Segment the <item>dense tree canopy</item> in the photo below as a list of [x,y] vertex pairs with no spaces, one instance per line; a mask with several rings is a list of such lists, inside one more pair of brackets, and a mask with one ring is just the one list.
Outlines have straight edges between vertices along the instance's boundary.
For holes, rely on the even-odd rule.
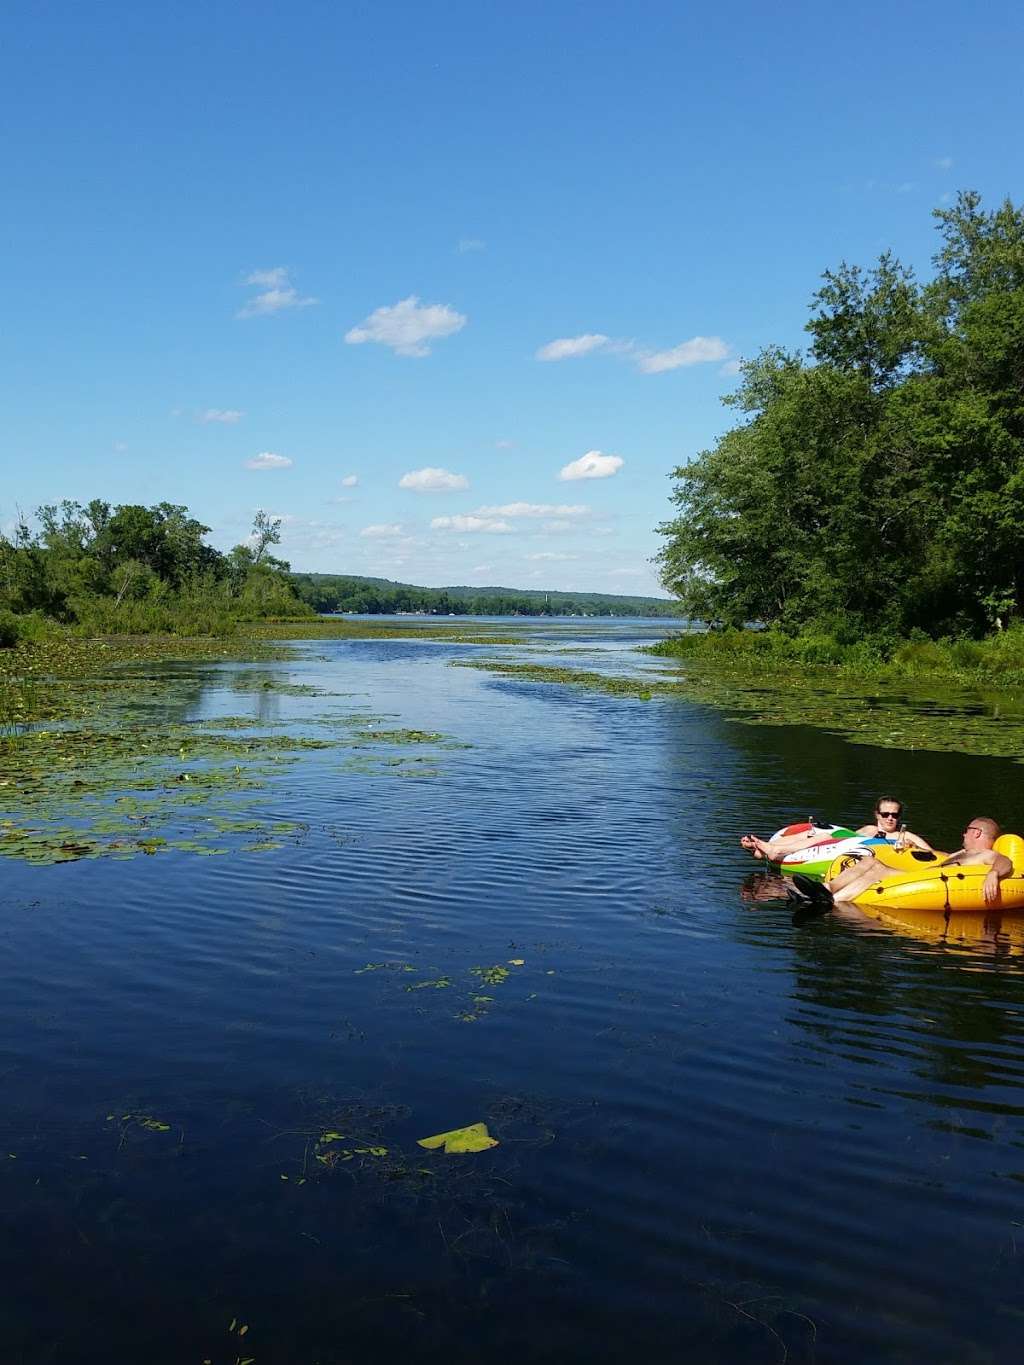
[[922,285],[887,252],[870,271],[845,264],[827,273],[812,301],[807,355],[770,348],[743,365],[739,391],[726,400],[745,416],[710,449],[674,472],[677,516],[660,528],[667,539],[659,558],[664,582],[688,613],[712,623],[739,625],[754,620],[795,630],[813,623],[836,630],[978,635],[1006,622],[1024,606],[1024,213],[1008,201],[994,212],[984,212],[978,194],[964,192],[953,207],[936,211],[941,239],[933,279]]
[[300,615],[310,610],[296,596],[288,574],[288,565],[266,553],[279,539],[279,522],[258,512],[250,540],[225,555],[204,543],[209,529],[190,516],[186,507],[164,502],[152,507],[110,504],[97,499],[84,506],[71,500],[37,509],[38,531],[21,522],[11,538],[0,536],[0,612],[20,618],[34,614],[99,631],[139,631],[182,628],[199,631],[226,626],[231,620],[272,615]]

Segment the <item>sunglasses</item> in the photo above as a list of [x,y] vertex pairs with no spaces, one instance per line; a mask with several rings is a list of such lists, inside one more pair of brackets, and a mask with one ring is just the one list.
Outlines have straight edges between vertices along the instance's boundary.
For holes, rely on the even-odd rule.
[[879,818],[888,818],[897,819],[901,817],[903,811],[877,811],[876,813]]
[[966,827],[963,831],[964,834],[973,833],[981,834],[985,832],[978,827],[970,826],[971,827]]

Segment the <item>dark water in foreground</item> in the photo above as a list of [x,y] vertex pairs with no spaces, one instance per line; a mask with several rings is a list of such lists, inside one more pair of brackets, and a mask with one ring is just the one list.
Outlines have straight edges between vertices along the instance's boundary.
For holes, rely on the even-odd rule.
[[[644,702],[504,679],[446,665],[479,649],[410,641],[300,646],[297,663],[273,667],[291,680],[351,693],[394,725],[443,733],[469,747],[428,749],[425,777],[401,763],[350,764],[336,749],[309,753],[272,781],[270,813],[304,828],[275,853],[203,858],[180,854],[35,868],[4,860],[0,927],[4,985],[0,1000],[0,1358],[5,1364],[322,1365],[377,1361],[970,1362],[1017,1361],[1024,1322],[1024,926],[987,925],[968,941],[900,932],[854,915],[795,925],[784,902],[753,899],[737,833],[770,830],[794,815],[866,816],[879,791],[907,794],[912,827],[951,847],[967,818],[984,812],[1024,827],[1019,767],[1005,762],[857,747],[810,730],[745,727],[685,701]],[[625,667],[628,640],[657,629],[585,621],[560,633],[563,646],[599,649],[605,667]],[[416,1139],[482,1120],[501,1145],[468,1157],[423,1152]],[[250,714],[301,726],[344,700],[255,695]],[[223,668],[198,669],[190,717],[239,713]]]

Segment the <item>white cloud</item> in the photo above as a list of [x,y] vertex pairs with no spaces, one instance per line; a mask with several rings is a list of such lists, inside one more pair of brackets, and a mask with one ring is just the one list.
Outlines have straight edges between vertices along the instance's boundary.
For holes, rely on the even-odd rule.
[[354,474],[350,474],[341,479],[341,487],[354,487],[358,485],[358,476]]
[[361,323],[347,332],[344,339],[347,344],[377,343],[391,347],[399,356],[422,357],[430,353],[429,343],[459,332],[469,319],[446,305],[421,305],[417,296],[413,295],[392,306],[379,307]]
[[578,504],[569,505],[537,504],[522,502],[514,502],[493,506],[487,506],[476,509],[476,514],[482,516],[517,517],[535,518],[552,517],[561,519],[587,517],[592,510],[588,505]]
[[273,452],[263,452],[244,463],[246,468],[256,470],[283,469],[293,466],[293,459]]
[[621,568],[619,569],[607,571],[605,576],[611,578],[628,578],[643,577],[644,571],[637,568]]
[[549,362],[582,356],[600,350],[606,349],[613,344],[611,338],[603,334],[583,334],[574,338],[565,338],[557,339],[540,347],[535,354],[537,360]]
[[575,560],[578,556],[554,552],[540,552],[526,555],[525,558],[531,561],[568,561]]
[[917,187],[917,183],[912,181],[906,181],[896,185],[896,194],[907,194],[913,192]]
[[632,358],[641,372],[653,374],[705,362],[726,360],[729,348],[721,338],[696,336],[666,351],[651,351],[628,339],[617,339],[596,333],[555,340],[539,348],[535,354],[538,360],[551,362],[578,357],[597,352],[610,352],[626,358]]
[[433,518],[430,524],[432,530],[446,530],[464,533],[493,533],[502,534],[511,533],[513,529],[509,523],[503,520],[472,515],[453,515]]
[[445,469],[436,467],[426,467],[422,469],[408,472],[399,479],[399,487],[421,493],[427,493],[462,490],[469,488],[469,480],[463,475],[454,473]]
[[484,574],[493,572],[493,566],[489,564],[480,564],[473,567],[470,571],[473,574]]
[[578,528],[570,521],[562,519],[555,519],[544,523],[541,529],[543,533],[554,533],[567,532]]
[[364,527],[359,533],[361,537],[371,539],[400,537],[403,533],[403,526],[399,524],[375,524]]
[[559,474],[559,480],[566,481],[605,478],[614,475],[624,465],[624,460],[616,455],[607,455],[597,450],[592,450],[562,468]]
[[234,424],[238,422],[244,414],[238,410],[225,410],[213,408],[209,408],[200,413],[197,418],[200,423],[207,424],[211,423]]
[[471,238],[465,237],[460,239],[457,245],[457,250],[461,254],[485,251],[485,245],[484,241],[478,238]]
[[740,360],[736,359],[730,359],[723,364],[718,372],[722,377],[732,377],[740,373],[742,366]]
[[933,164],[937,168],[944,171],[952,169],[954,162],[953,158],[949,156],[943,156],[935,159]]
[[240,318],[269,315],[291,308],[303,308],[319,302],[314,297],[301,297],[290,281],[288,267],[276,267],[266,270],[257,270],[250,273],[243,282],[247,285],[257,287],[262,291],[255,295],[240,309],[236,316]]
[[637,363],[640,370],[647,374],[659,373],[706,362],[725,360],[728,356],[728,347],[721,338],[696,336],[670,349],[658,352],[643,352],[638,355]]

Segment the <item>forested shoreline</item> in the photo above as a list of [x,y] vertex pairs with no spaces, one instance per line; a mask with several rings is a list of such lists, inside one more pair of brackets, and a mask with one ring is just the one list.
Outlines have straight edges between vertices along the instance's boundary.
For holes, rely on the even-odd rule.
[[0,535],[0,648],[40,639],[56,630],[70,631],[79,636],[139,635],[220,636],[243,632],[247,623],[315,621],[317,614],[351,612],[378,614],[417,612],[438,615],[673,615],[677,604],[639,597],[500,589],[432,589],[349,576],[296,573],[271,551],[280,543],[280,520],[259,511],[247,540],[224,554],[205,543],[209,530],[183,506],[164,502],[151,507],[94,500],[84,504],[66,500],[37,509],[35,529],[22,517],[11,535]]
[[288,564],[270,553],[280,539],[280,522],[259,511],[247,542],[224,554],[204,542],[209,529],[189,514],[187,507],[164,502],[149,508],[130,504],[114,506],[98,498],[85,505],[67,500],[37,509],[38,531],[21,518],[12,536],[0,536],[0,645],[12,646],[20,639],[37,639],[55,627],[70,627],[82,635],[171,633],[181,635],[221,635],[233,632],[241,621],[314,615],[310,607],[299,599],[290,580]]
[[298,573],[291,575],[299,596],[317,612],[354,612],[362,614],[424,613],[511,616],[634,616],[655,618],[677,616],[680,610],[674,601],[638,596],[487,587],[454,586],[433,589],[387,580],[347,575]]
[[888,251],[870,270],[845,263],[827,272],[811,303],[807,354],[770,347],[742,366],[740,388],[726,400],[742,417],[711,449],[674,471],[676,516],[659,528],[666,541],[659,557],[662,579],[686,615],[709,623],[708,636],[671,641],[659,652],[781,662],[843,663],[869,668],[904,655],[938,667],[1024,674],[1024,215],[1009,199],[990,213],[972,191],[935,213],[940,239],[932,278],[923,284]]

